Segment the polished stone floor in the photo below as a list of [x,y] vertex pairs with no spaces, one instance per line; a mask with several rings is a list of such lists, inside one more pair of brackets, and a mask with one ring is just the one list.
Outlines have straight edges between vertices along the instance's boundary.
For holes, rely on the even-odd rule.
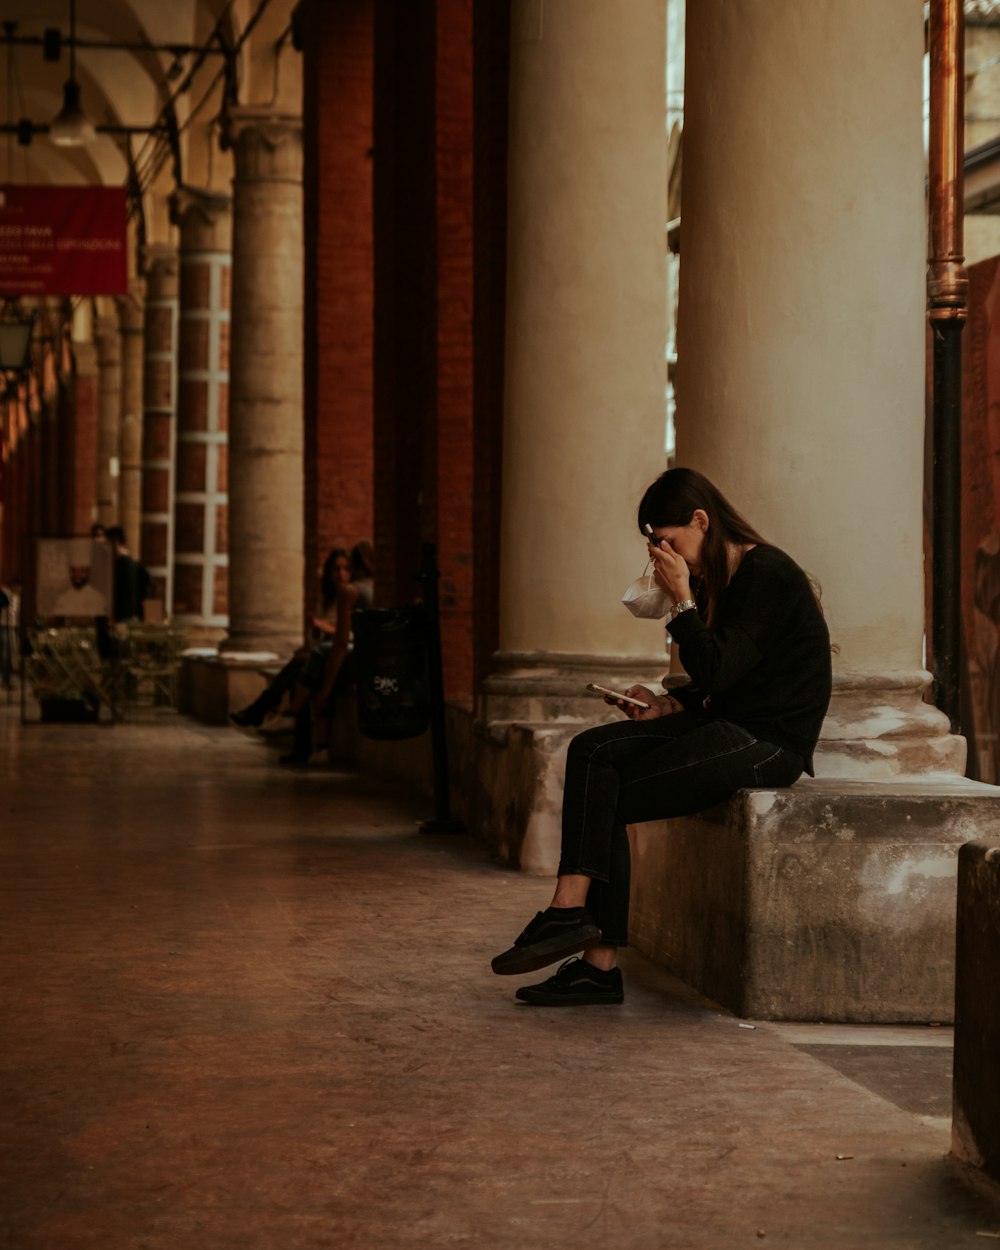
[[179,719],[111,726],[20,725],[16,706],[0,706],[0,1057],[0,1246],[7,1250],[392,1250],[396,1247],[469,1247],[490,1250],[710,1250],[773,1244],[800,1250],[985,1247],[1000,1235],[1000,1209],[962,1184],[948,1161],[950,1030],[758,1024],[754,1029],[703,1002],[638,956],[628,957],[625,1007],[536,1010],[512,1001],[517,978],[493,978],[488,961],[546,900],[548,883],[504,871],[473,838],[421,835],[425,804],[403,790],[330,769],[287,775],[260,739]]

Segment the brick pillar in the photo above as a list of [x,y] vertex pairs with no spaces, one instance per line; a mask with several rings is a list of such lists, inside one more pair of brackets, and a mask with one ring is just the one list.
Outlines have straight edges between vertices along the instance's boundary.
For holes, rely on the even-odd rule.
[[45,531],[43,511],[44,507],[45,482],[43,448],[43,408],[37,374],[31,372],[28,376],[25,398],[27,417],[27,427],[26,442],[28,450],[27,513],[28,521],[27,532],[33,536],[41,536]]
[[34,473],[33,458],[35,445],[27,401],[27,386],[23,381],[12,385],[5,394],[5,441],[8,457],[5,474],[4,509],[6,574],[15,580],[23,580],[30,569],[26,568],[24,545],[27,537],[37,532],[33,517],[34,499],[32,485]]
[[175,490],[177,344],[179,298],[177,249],[160,245],[149,247],[145,258],[147,283],[144,325],[144,365],[141,552],[143,560],[165,605],[172,603],[174,494]]
[[445,698],[471,709],[473,700],[474,516],[473,231],[473,0],[438,0],[436,30],[436,153],[437,367],[436,476],[438,481],[436,525],[440,573],[440,609]]
[[119,523],[119,492],[121,397],[121,349],[118,319],[114,316],[101,316],[96,319],[95,336],[97,345],[99,377],[97,470],[97,488],[98,520],[106,526]]
[[72,376],[67,439],[62,450],[67,463],[63,472],[63,480],[71,483],[69,505],[69,533],[86,534],[97,515],[97,485],[99,402],[99,376],[98,353],[95,344],[90,340],[73,343],[74,372]]
[[302,230],[302,120],[240,107],[230,111],[230,132],[236,164],[233,185],[233,293],[229,451],[231,465],[230,626],[224,650],[288,654],[301,644],[303,567],[302,332],[303,275]]
[[23,447],[20,426],[20,407],[16,390],[10,389],[3,394],[3,474],[3,574],[6,579],[17,580],[21,575],[21,540],[24,524],[22,479]]
[[54,352],[48,336],[43,346],[41,359],[40,408],[38,419],[38,433],[40,437],[40,461],[41,479],[38,485],[40,496],[40,521],[39,532],[48,535],[59,535],[58,498],[59,440],[58,435],[58,401],[59,391]]
[[47,299],[40,317],[43,333],[43,339],[39,374],[40,386],[42,442],[42,484],[41,529],[45,534],[56,535],[61,534],[59,477],[60,455],[59,402],[60,395],[58,346],[60,341],[61,308],[59,299]]
[[300,7],[303,34],[305,290],[304,345],[306,602],[311,608],[316,594],[315,572],[330,546],[347,545],[373,534],[373,396],[374,236],[372,214],[373,80],[374,33],[372,0],[329,5],[321,0],[305,0]]
[[0,575],[5,580],[14,579],[18,565],[16,554],[16,536],[19,524],[18,466],[16,408],[9,392],[5,391],[0,402],[0,432],[2,445],[0,471],[2,475],[2,525],[0,529]]
[[121,411],[119,445],[120,465],[119,488],[119,521],[125,532],[127,545],[138,558],[142,558],[141,547],[142,442],[143,434],[143,336],[144,314],[143,308],[144,282],[132,279],[128,295],[118,300],[121,341]]
[[205,641],[220,638],[228,623],[227,485],[228,479],[227,450],[229,363],[231,200],[226,196],[182,188],[171,199],[172,220],[180,227],[180,289],[174,553],[172,614],[177,623],[187,626],[189,636]]

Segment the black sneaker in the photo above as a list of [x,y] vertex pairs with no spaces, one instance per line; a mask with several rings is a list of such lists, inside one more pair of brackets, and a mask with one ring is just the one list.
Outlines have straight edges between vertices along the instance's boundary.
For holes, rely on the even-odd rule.
[[619,1004],[623,1002],[624,996],[621,972],[617,967],[607,971],[599,969],[575,957],[564,962],[556,973],[547,980],[536,985],[519,987],[514,997],[530,1005],[547,1006],[605,1004]]
[[494,973],[501,975],[526,973],[548,965],[599,943],[601,934],[586,908],[551,908],[539,912],[518,937],[512,947],[494,958],[491,965]]
[[283,766],[290,768],[308,768],[310,756],[301,754],[297,752],[292,752],[278,756],[278,763]]
[[245,708],[231,713],[229,718],[231,722],[240,727],[245,728],[258,727],[262,724],[267,712],[267,708],[257,708],[253,703]]

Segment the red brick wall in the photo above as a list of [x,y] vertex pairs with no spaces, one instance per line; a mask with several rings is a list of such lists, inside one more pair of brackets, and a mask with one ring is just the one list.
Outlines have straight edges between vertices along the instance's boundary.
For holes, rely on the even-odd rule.
[[437,0],[436,4],[404,5],[348,0],[337,5],[302,0],[297,30],[304,56],[306,283],[306,606],[313,604],[316,570],[328,546],[370,535],[376,543],[378,600],[386,604],[414,599],[421,541],[436,542],[438,553],[446,698],[467,707],[496,647],[504,323],[506,111],[509,13],[507,0]]
[[304,60],[305,240],[305,532],[306,538],[305,611],[314,610],[319,570],[330,546],[347,546],[373,535],[373,335],[374,305],[372,193],[374,0],[346,0],[333,6],[322,0],[304,0],[299,15]]
[[492,656],[499,644],[499,570],[506,273],[506,194],[510,7],[509,0],[476,0],[473,33],[475,67],[474,76],[474,336],[475,496],[473,506],[475,593],[473,609],[474,670],[476,686],[492,671]]
[[379,595],[388,604],[412,602],[420,590],[415,578],[421,560],[421,541],[436,541],[436,337],[437,299],[435,164],[435,8],[434,4],[376,5],[374,222],[375,231],[375,539],[379,568]]
[[436,35],[437,384],[437,536],[440,579],[441,628],[445,694],[447,701],[471,707],[473,694],[474,514],[473,226],[473,0],[438,0]]

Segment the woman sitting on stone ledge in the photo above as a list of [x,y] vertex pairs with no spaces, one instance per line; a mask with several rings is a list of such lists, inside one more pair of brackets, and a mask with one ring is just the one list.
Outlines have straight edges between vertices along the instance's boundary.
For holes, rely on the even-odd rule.
[[308,644],[299,649],[252,704],[230,714],[231,722],[242,728],[257,728],[291,732],[295,718],[279,715],[286,698],[294,693],[297,684],[311,664],[321,672],[325,666],[336,630],[337,596],[339,588],[351,580],[351,565],[349,552],[343,547],[333,547],[324,562],[320,577],[318,610],[310,619],[313,638]]
[[568,749],[564,787],[561,856],[554,898],[492,964],[495,974],[527,973],[574,955],[547,981],[518,989],[515,997],[534,1006],[623,1002],[617,950],[627,944],[630,877],[628,824],[689,815],[723,802],[743,787],[790,787],[804,771],[812,773],[812,757],[831,695],[831,647],[823,613],[809,577],[786,553],[766,543],[708,479],[693,470],[678,468],[663,473],[646,491],[637,511],[640,530],[647,538],[656,582],[667,598],[666,627],[676,644],[690,683],[660,695],[639,684],[623,692],[647,707],[608,697],[630,720],[597,726],[575,736]]
[[[334,631],[331,640],[315,649],[309,664],[299,678],[287,711],[293,720],[293,742],[291,751],[279,757],[279,764],[295,767],[305,767],[314,751],[325,749],[329,724],[337,699],[353,687],[355,678],[352,639],[352,613],[373,606],[374,558],[372,544],[363,539],[352,548],[349,557],[349,581],[338,586],[335,605]],[[314,721],[319,728],[319,734],[314,733]]]

